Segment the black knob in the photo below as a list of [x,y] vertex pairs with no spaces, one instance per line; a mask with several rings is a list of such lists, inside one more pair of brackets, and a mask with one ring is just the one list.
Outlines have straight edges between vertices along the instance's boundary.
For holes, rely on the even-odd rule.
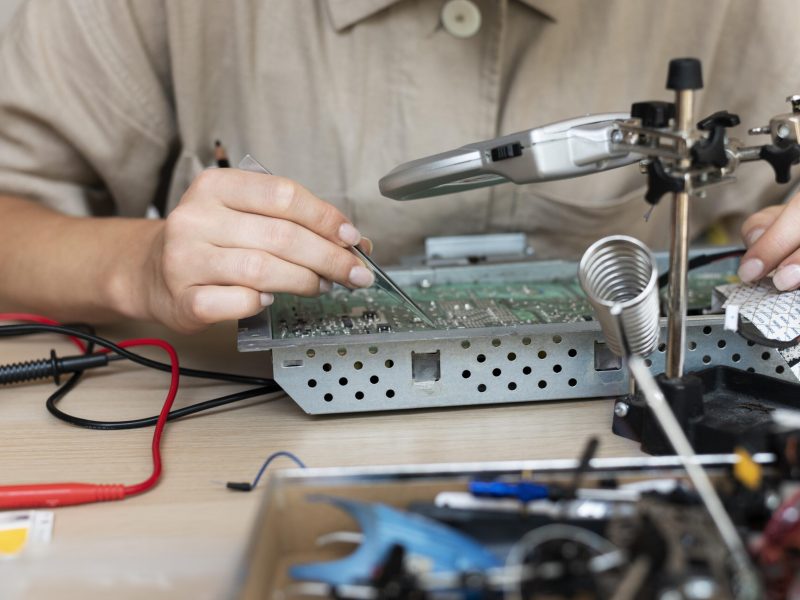
[[703,119],[697,123],[698,130],[707,131],[711,131],[718,127],[728,128],[738,126],[740,123],[739,115],[723,110],[714,113]]
[[710,132],[706,138],[697,142],[691,149],[694,167],[702,167],[710,165],[720,168],[725,167],[728,163],[728,158],[725,149],[725,128],[739,126],[740,120],[738,115],[724,111],[718,111],[698,122],[697,127],[702,131]]
[[675,112],[675,104],[663,101],[647,101],[645,102],[637,102],[631,105],[631,116],[641,119],[642,127],[663,128],[668,126],[670,119],[674,118]]
[[800,146],[795,144],[784,147],[780,147],[772,145],[761,146],[760,157],[771,165],[775,173],[775,179],[777,183],[789,183],[791,176],[790,171],[792,166],[800,162]]
[[701,61],[695,58],[678,58],[670,61],[666,89],[677,90],[694,90],[703,88]]
[[647,168],[648,180],[648,188],[644,199],[650,204],[654,205],[658,203],[663,195],[667,193],[673,193],[685,191],[685,182],[683,178],[670,176],[666,171],[660,159],[656,158],[649,163]]

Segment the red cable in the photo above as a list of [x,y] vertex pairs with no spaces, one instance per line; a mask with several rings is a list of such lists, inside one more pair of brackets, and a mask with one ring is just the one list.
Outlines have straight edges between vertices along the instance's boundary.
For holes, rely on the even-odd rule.
[[124,341],[118,344],[122,348],[141,346],[154,346],[162,348],[169,354],[171,367],[171,378],[169,390],[156,424],[152,443],[153,471],[150,477],[141,483],[125,487],[125,495],[129,496],[144,493],[155,486],[162,472],[162,464],[160,450],[160,443],[166,422],[178,391],[180,374],[179,369],[179,361],[177,353],[173,347],[164,340],[153,338],[144,338]]
[[[152,444],[153,468],[152,474],[145,480],[135,485],[71,483],[55,483],[9,486],[0,486],[0,510],[16,508],[52,507],[122,499],[148,491],[156,485],[162,473],[162,465],[160,443],[168,416],[178,391],[180,374],[178,357],[174,348],[164,340],[152,338],[126,340],[117,344],[121,347],[154,346],[164,349],[169,355],[171,366],[171,380],[169,390],[156,424]],[[30,321],[55,325],[59,323],[41,316],[16,313],[0,313],[0,320]],[[81,348],[85,353],[85,347],[81,341]]]

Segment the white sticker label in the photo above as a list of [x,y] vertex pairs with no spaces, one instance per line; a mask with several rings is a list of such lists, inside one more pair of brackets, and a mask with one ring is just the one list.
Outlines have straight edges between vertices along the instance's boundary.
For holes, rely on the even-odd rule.
[[733,304],[729,304],[725,309],[724,329],[730,331],[735,332],[738,330],[739,318],[739,305]]
[[51,542],[52,536],[54,513],[50,511],[33,510],[24,511],[0,512],[0,560],[15,558],[23,553],[34,552]]

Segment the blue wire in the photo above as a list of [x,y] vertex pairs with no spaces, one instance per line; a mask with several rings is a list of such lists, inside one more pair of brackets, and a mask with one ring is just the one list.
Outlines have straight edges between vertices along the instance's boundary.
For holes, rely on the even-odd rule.
[[252,484],[252,489],[255,489],[262,476],[271,463],[276,459],[282,457],[288,458],[295,462],[300,468],[306,468],[306,466],[301,459],[294,454],[288,451],[277,451],[270,455],[265,461],[261,467]]

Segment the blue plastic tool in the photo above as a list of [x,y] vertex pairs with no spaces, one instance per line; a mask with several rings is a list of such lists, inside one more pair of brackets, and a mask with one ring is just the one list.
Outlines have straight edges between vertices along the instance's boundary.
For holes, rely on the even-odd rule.
[[368,583],[374,575],[376,568],[383,564],[393,546],[401,545],[408,556],[423,556],[430,562],[430,572],[458,572],[487,569],[502,566],[502,561],[473,539],[436,521],[417,515],[403,512],[383,504],[363,502],[327,496],[313,496],[308,500],[329,503],[345,511],[357,521],[365,537],[357,550],[345,558],[333,561],[295,565],[290,568],[290,576],[297,580],[322,582],[331,585]]

